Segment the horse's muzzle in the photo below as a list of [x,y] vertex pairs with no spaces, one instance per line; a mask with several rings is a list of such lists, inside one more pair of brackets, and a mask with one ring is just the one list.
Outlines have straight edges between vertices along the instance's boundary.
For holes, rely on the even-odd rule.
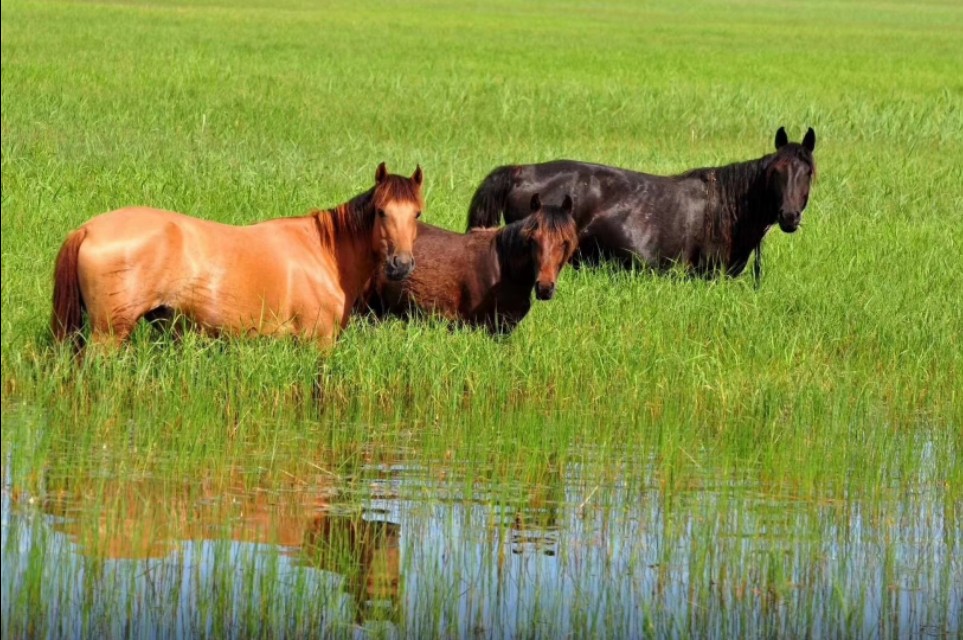
[[545,284],[537,281],[535,289],[536,298],[539,300],[549,300],[553,298],[556,287],[555,283]]
[[415,262],[414,257],[410,254],[396,254],[391,256],[386,260],[385,273],[388,279],[395,281],[403,280],[409,276],[415,267]]
[[786,233],[793,233],[798,229],[801,221],[801,212],[780,212],[778,219],[778,223],[781,230]]

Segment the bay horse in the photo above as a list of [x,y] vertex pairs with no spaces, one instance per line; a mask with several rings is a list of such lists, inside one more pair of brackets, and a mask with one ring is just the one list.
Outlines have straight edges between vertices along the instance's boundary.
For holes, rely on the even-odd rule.
[[246,226],[222,224],[178,213],[142,207],[123,208],[97,216],[69,234],[57,255],[54,276],[52,331],[58,342],[72,337],[80,347],[84,311],[89,316],[92,343],[119,344],[128,338],[139,319],[180,316],[207,333],[295,335],[329,344],[348,321],[354,303],[381,262],[388,279],[403,280],[416,267],[412,249],[424,203],[421,191],[423,175],[420,165],[410,178],[388,173],[384,162],[375,171],[375,186],[335,208],[298,217],[274,219]]
[[573,199],[566,194],[561,205],[543,205],[537,192],[529,198],[528,217],[500,228],[474,229],[464,235],[420,222],[413,252],[419,266],[413,275],[400,283],[378,273],[362,301],[378,316],[394,315],[406,317],[415,312],[440,316],[456,323],[474,327],[484,327],[494,334],[509,334],[530,310],[533,289],[537,300],[549,300],[554,296],[558,275],[577,247],[577,228],[572,214],[574,207]]
[[565,193],[573,194],[577,205],[574,214],[579,230],[579,247],[575,260],[592,262],[606,257],[627,266],[640,263],[664,271],[679,263],[706,277],[719,271],[735,277],[743,271],[752,252],[756,252],[755,276],[757,285],[761,276],[761,243],[769,229],[777,223],[786,234],[797,231],[808,200],[815,167],[813,153],[817,137],[810,127],[801,144],[789,142],[785,129],[780,127],[775,136],[775,152],[754,160],[717,167],[694,169],[675,176],[657,176],[604,165],[565,160],[528,165],[502,166],[492,171],[478,187],[469,206],[468,228],[495,226],[502,214],[508,223],[528,215],[527,201],[535,191],[546,198],[558,198]]

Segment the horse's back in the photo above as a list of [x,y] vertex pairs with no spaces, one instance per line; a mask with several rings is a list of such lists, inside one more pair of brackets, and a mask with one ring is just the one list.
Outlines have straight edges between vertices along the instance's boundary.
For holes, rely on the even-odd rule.
[[559,159],[542,163],[516,166],[515,170],[513,188],[506,201],[506,221],[511,222],[529,215],[531,196],[538,192],[543,203],[560,204],[566,195],[571,195],[575,202],[573,213],[578,227],[582,229],[589,225],[598,213],[618,206],[620,202],[631,201],[637,194],[667,179],[617,167],[566,159]]
[[237,227],[201,219],[176,212],[145,207],[126,207],[96,216],[83,225],[87,233],[80,255],[81,265],[89,270],[121,272],[165,271],[174,276],[179,275],[185,261],[192,262],[210,261],[210,267],[220,262],[233,259],[243,243]]
[[667,178],[664,177],[615,166],[568,159],[557,159],[551,161],[519,166],[518,176],[530,176],[537,179],[547,179],[559,176],[573,177],[582,180],[592,179],[609,182],[624,182],[629,183],[652,179],[659,181]]
[[704,207],[705,184],[696,176],[660,176],[607,165],[562,159],[543,163],[521,166],[516,169],[516,188],[509,197],[506,220],[511,221],[525,217],[531,195],[538,192],[543,202],[561,201],[567,194],[575,199],[574,214],[580,233],[580,260],[592,262],[603,256],[632,262],[641,261],[656,268],[683,257],[691,251],[690,240],[698,235]]
[[142,236],[165,229],[178,228],[217,234],[230,234],[241,227],[208,220],[173,211],[139,206],[132,206],[118,209],[95,216],[82,226],[88,230],[88,236],[110,238],[115,241],[120,238],[132,236]]
[[249,225],[232,225],[167,210],[135,206],[115,210],[96,216],[82,226],[88,231],[85,245],[103,245],[130,254],[130,246],[125,247],[124,242],[144,247],[149,245],[159,249],[172,244],[179,246],[185,250],[198,253],[226,254],[232,260],[237,252],[250,256],[266,251],[282,256],[287,255],[296,250],[291,236],[303,239],[313,231],[313,226],[304,224],[304,218],[283,218],[264,221]]

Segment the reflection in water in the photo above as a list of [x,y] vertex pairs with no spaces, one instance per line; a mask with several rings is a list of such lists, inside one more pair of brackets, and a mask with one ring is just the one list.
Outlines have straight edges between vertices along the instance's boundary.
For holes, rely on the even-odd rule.
[[[3,637],[40,634],[56,637],[98,636],[173,637],[200,635],[243,637],[288,631],[296,636],[340,633],[370,622],[396,624],[399,604],[401,526],[357,505],[339,504],[336,489],[325,479],[272,490],[236,485],[224,490],[209,485],[172,487],[170,481],[61,477],[48,474],[42,499],[26,500],[40,510],[14,505],[8,479],[3,495]],[[278,600],[288,599],[288,607],[275,608]]]
[[375,520],[346,504],[341,510],[335,499],[338,491],[324,478],[314,478],[312,483],[270,491],[257,487],[214,491],[210,485],[172,490],[168,484],[152,480],[122,482],[115,479],[101,479],[93,485],[85,480],[78,483],[72,478],[48,478],[42,508],[50,517],[52,530],[66,535],[82,555],[100,560],[160,559],[178,553],[185,543],[207,540],[275,546],[300,566],[342,575],[359,623],[364,623],[364,612],[369,603],[381,605],[378,610],[396,611],[398,598],[400,526],[395,523]]
[[366,610],[376,612],[380,606],[386,603],[388,612],[396,612],[399,594],[400,574],[400,525],[391,522],[366,520],[359,517],[318,517],[313,520],[306,533],[300,555],[303,564],[314,568],[337,573],[346,577],[349,592],[357,606],[356,622],[363,624]]
[[513,515],[510,530],[510,549],[513,554],[539,553],[548,556],[556,555],[558,548],[560,507],[565,504],[565,482],[558,466],[553,464],[549,466],[540,483],[528,489],[526,498],[514,501],[512,505]]
[[37,510],[5,480],[3,499],[2,635],[137,637],[364,637],[558,637],[566,635],[601,637],[957,637],[963,629],[963,542],[958,511],[937,478],[925,478],[868,501],[851,496],[802,499],[769,493],[749,478],[718,478],[706,473],[705,481],[669,492],[652,465],[634,477],[601,483],[598,469],[569,465],[563,472],[554,466],[532,487],[501,481],[463,483],[454,470],[441,483],[416,467],[372,467],[361,470],[365,496],[353,496],[324,475],[268,488],[243,484],[174,486],[167,481],[48,476]]

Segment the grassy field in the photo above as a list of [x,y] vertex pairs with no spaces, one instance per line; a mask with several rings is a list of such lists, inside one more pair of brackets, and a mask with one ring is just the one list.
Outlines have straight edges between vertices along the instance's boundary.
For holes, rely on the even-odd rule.
[[[954,2],[830,2],[462,3],[4,2],[2,13],[2,301],[3,637],[146,633],[196,635],[365,634],[691,636],[949,636],[963,630],[963,212],[963,7]],[[814,126],[819,173],[800,233],[769,235],[763,287],[755,291],[749,277],[704,281],[602,270],[563,271],[557,298],[536,308],[508,340],[428,322],[352,322],[331,354],[292,341],[172,339],[142,329],[116,358],[76,361],[48,340],[53,259],[66,233],[100,211],[142,203],[239,224],[336,205],[371,185],[378,161],[406,175],[419,162],[426,172],[427,222],[461,230],[475,185],[496,165],[568,157],[666,174],[768,154],[781,124],[795,141]],[[363,592],[318,580],[332,563],[293,559],[276,535],[306,503],[355,523],[378,504],[402,533],[373,547],[340,541],[373,566],[392,566],[395,543],[401,557],[390,613],[357,621],[330,594]],[[139,578],[153,561],[185,571],[192,557],[213,558],[211,573],[150,596]],[[231,529],[254,495],[273,496],[260,537],[237,537]],[[525,542],[550,537],[552,554],[516,550],[507,535],[518,530]],[[148,538],[121,563],[110,551],[116,538]],[[153,599],[170,603],[180,626],[136,603]],[[142,546],[186,541],[160,562]],[[237,567],[255,567],[260,586],[243,583]],[[195,517],[208,524],[202,534],[185,523]],[[445,565],[427,549],[451,549]]]

